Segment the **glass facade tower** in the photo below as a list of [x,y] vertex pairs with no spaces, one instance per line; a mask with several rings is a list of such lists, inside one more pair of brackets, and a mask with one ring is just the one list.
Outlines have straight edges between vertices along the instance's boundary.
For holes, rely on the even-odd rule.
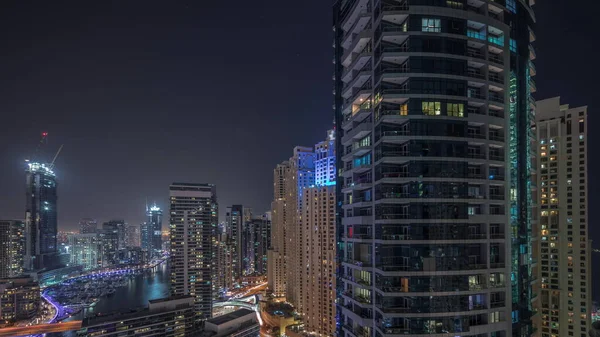
[[36,162],[29,162],[26,171],[26,213],[25,218],[26,248],[24,265],[26,269],[39,269],[52,266],[57,252],[57,185],[55,173],[49,165]]
[[534,18],[530,3],[514,0],[339,0],[334,4],[335,100],[337,162],[338,332],[340,336],[372,336],[438,334],[490,337],[528,336],[532,333],[531,316],[531,230],[534,217],[533,151],[531,126],[534,121],[535,103],[532,97],[535,53],[532,47]]

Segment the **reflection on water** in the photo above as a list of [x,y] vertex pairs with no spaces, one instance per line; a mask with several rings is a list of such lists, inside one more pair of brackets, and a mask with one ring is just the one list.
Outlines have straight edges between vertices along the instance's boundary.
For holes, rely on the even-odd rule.
[[[66,320],[81,320],[84,316],[87,317],[100,313],[107,313],[115,311],[125,311],[131,308],[143,307],[148,305],[148,301],[169,296],[169,266],[167,261],[156,267],[151,271],[147,271],[130,279],[128,285],[123,287],[117,288],[115,293],[109,297],[104,297],[93,307],[87,309]],[[73,332],[72,333],[56,334],[48,334],[49,337],[69,337],[77,335]]]
[[[105,313],[130,309],[149,305],[147,301],[169,296],[169,276],[167,263],[163,263],[152,270],[136,276],[130,279],[127,286],[116,289],[116,292],[110,297],[102,298],[95,306],[85,310],[85,317],[91,316],[100,313]],[[82,319],[84,311],[75,318]]]

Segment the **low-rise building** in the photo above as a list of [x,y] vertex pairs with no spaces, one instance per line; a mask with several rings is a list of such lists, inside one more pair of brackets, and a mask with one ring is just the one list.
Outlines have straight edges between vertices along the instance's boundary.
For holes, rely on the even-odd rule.
[[40,288],[38,283],[32,277],[20,277],[14,278],[0,279],[0,326],[10,324],[20,320],[24,320],[33,318],[37,315],[40,302]]
[[233,312],[207,320],[205,324],[205,330],[202,336],[205,337],[223,337],[227,336],[236,337],[240,337],[259,336],[260,330],[260,326],[258,322],[257,314],[255,311],[247,309],[240,309]]
[[149,306],[127,312],[116,312],[106,315],[90,317],[83,319],[82,328],[77,332],[77,336],[112,337],[130,335],[177,337],[190,336],[196,336],[199,332],[199,327],[195,324],[194,297],[186,295],[185,296],[173,297],[149,301]]

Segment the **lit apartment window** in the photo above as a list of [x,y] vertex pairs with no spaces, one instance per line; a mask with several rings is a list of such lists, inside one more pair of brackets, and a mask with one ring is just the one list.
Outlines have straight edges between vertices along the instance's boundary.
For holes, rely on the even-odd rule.
[[439,102],[422,102],[422,111],[424,115],[432,115],[430,116],[436,115],[440,115],[441,113],[441,103]]
[[460,117],[464,117],[464,104],[452,103],[448,103],[447,106],[447,112],[448,116]]
[[408,108],[407,104],[403,104],[400,108],[400,115],[404,116],[408,115]]
[[422,21],[422,31],[425,32],[441,32],[441,19],[423,18]]

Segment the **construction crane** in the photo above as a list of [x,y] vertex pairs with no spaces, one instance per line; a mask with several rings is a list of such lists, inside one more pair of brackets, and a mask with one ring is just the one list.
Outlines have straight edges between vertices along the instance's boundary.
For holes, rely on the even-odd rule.
[[[47,143],[48,132],[45,131],[41,133],[41,135],[40,142],[37,144],[36,149],[31,159],[26,159],[26,162],[32,161],[36,161],[39,153],[44,145],[48,144]],[[53,158],[52,162],[49,164],[49,168],[52,170],[54,166],[56,160],[62,150],[62,149],[64,145],[61,145]]]
[[38,143],[34,152],[30,159],[26,159],[26,162],[33,161],[33,162],[36,161],[38,153],[39,153],[43,145],[44,146],[47,142],[47,140],[48,132],[43,132],[41,133],[41,137],[39,142]]
[[52,161],[49,167],[51,171],[54,167],[55,162],[61,151],[64,145],[64,144],[60,146]]

